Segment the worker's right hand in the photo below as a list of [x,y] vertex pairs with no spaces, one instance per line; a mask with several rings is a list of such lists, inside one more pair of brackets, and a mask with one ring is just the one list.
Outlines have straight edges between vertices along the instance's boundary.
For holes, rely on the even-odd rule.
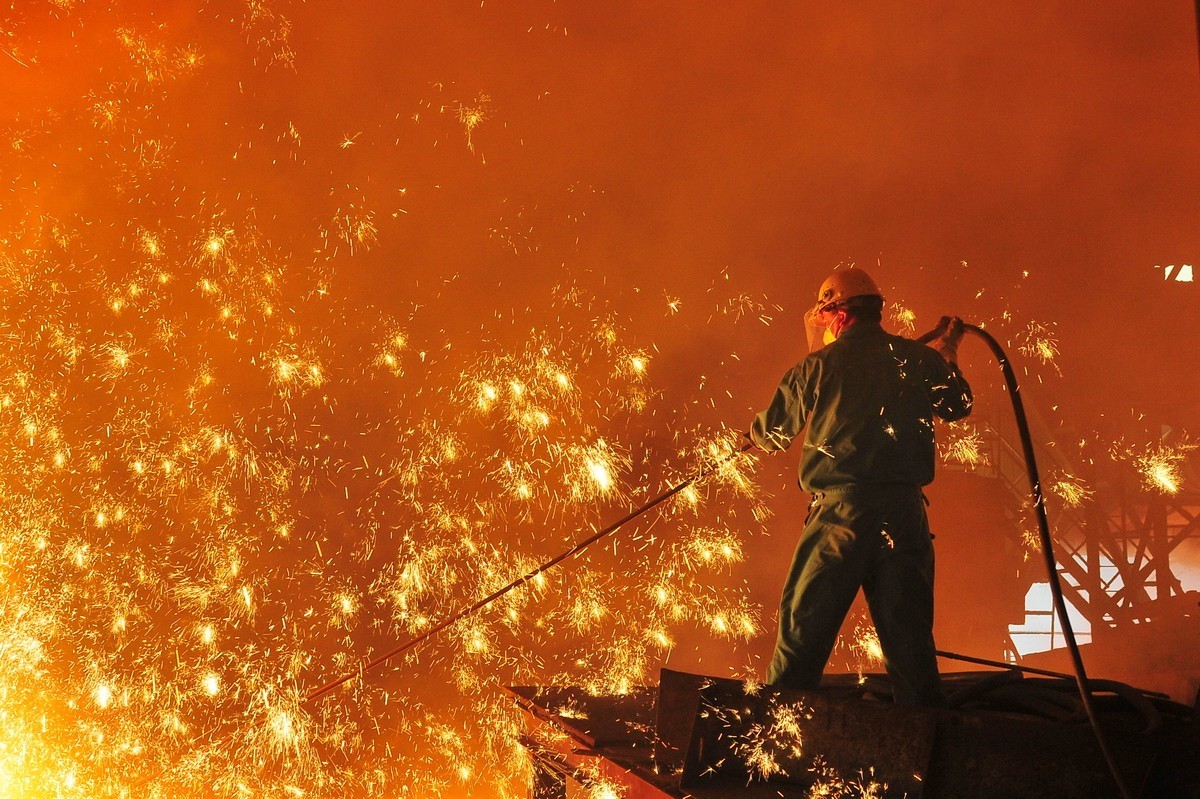
[[929,346],[933,346],[933,342],[944,334],[949,324],[951,317],[943,316],[940,320],[936,327],[916,338],[915,341]]
[[959,343],[963,336],[964,330],[961,318],[957,317],[942,317],[937,328],[940,332],[937,338],[930,342],[929,346],[938,351],[948,363],[957,363],[957,351]]

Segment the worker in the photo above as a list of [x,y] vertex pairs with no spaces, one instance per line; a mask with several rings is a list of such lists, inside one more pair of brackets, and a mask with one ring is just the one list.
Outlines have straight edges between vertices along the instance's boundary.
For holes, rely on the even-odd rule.
[[755,417],[747,437],[761,450],[786,450],[803,431],[798,485],[812,497],[807,517],[782,594],[777,645],[767,672],[768,684],[803,689],[816,689],[849,608],[861,586],[879,639],[896,703],[937,707],[947,704],[937,669],[933,631],[934,557],[923,489],[934,477],[934,416],[951,422],[968,416],[972,406],[972,391],[957,365],[957,347],[963,332],[961,319],[945,317],[929,345],[887,333],[882,326],[883,296],[874,281],[860,268],[837,269],[822,285],[816,304],[805,316],[811,339],[823,331],[823,344],[785,374],[769,406]]

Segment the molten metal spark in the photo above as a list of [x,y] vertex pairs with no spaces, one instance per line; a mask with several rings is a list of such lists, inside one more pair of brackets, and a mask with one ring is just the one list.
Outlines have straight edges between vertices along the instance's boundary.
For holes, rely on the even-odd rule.
[[946,432],[946,439],[940,443],[943,460],[948,463],[958,463],[972,468],[989,465],[989,458],[983,450],[984,442],[983,436],[974,425],[966,422],[956,422],[943,425],[942,429]]
[[1051,492],[1059,496],[1068,507],[1079,507],[1092,497],[1094,493],[1081,478],[1065,472],[1059,472],[1054,480],[1050,483],[1049,488]]
[[1160,443],[1144,452],[1131,451],[1127,453],[1140,473],[1143,485],[1147,490],[1169,495],[1178,493],[1182,483],[1181,465],[1199,445],[1185,442],[1172,446]]
[[895,324],[902,334],[910,334],[916,331],[916,316],[915,312],[899,303],[892,303],[890,307],[890,313],[889,318],[892,323]]
[[[744,501],[757,513],[751,458],[733,458],[660,512],[672,534],[631,529],[619,545],[539,576],[395,663],[403,679],[372,681],[359,667],[384,643],[419,634],[534,567],[623,502],[733,453],[683,408],[659,399],[652,331],[685,318],[673,293],[640,326],[593,284],[554,287],[552,305],[454,330],[463,308],[421,287],[398,319],[341,291],[343,267],[361,271],[363,252],[384,249],[397,189],[358,180],[373,134],[321,155],[287,118],[243,100],[280,89],[268,65],[291,63],[290,24],[269,0],[247,0],[234,22],[249,49],[241,58],[205,60],[206,45],[236,47],[224,27],[116,20],[122,13],[59,0],[57,42],[87,34],[97,60],[82,59],[52,119],[16,132],[0,159],[16,199],[0,213],[0,356],[0,421],[5,431],[0,492],[0,796],[206,796],[222,797],[513,796],[525,786],[520,718],[498,685],[553,681],[617,693],[645,683],[673,641],[711,635],[740,642],[758,633],[759,610],[746,589],[725,587],[724,575],[743,555]],[[236,75],[206,75],[204,92],[235,85],[239,94],[193,108],[191,78],[217,61],[258,65]],[[468,138],[495,113],[484,96],[453,109]],[[766,309],[757,299],[713,297],[724,324]],[[321,703],[304,701],[306,691],[346,672],[357,676]],[[85,177],[77,191],[61,192],[62,174]]]
[[753,779],[766,780],[777,775],[789,773],[794,764],[804,756],[804,722],[812,718],[812,710],[802,703],[786,703],[771,701],[768,712],[769,723],[752,725],[734,742],[733,751],[745,764]]
[[1035,358],[1044,363],[1054,364],[1055,360],[1059,353],[1057,340],[1050,326],[1031,321],[1021,335],[1020,352],[1028,357]]

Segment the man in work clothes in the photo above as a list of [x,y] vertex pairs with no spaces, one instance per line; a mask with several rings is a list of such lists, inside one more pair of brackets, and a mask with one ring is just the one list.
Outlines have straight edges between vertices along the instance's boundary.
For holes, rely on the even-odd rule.
[[777,645],[766,675],[769,684],[805,689],[817,688],[843,621],[859,589],[863,589],[879,639],[897,703],[944,707],[946,702],[937,668],[932,630],[934,557],[922,490],[934,478],[934,416],[951,422],[970,414],[972,391],[956,364],[962,320],[945,318],[930,346],[884,332],[881,323],[883,297],[873,280],[861,269],[839,269],[823,284],[815,307],[805,317],[811,333],[823,328],[825,344],[785,374],[768,408],[756,416],[748,436],[757,447],[770,451],[785,449],[804,431],[798,483],[813,499],[782,595]]

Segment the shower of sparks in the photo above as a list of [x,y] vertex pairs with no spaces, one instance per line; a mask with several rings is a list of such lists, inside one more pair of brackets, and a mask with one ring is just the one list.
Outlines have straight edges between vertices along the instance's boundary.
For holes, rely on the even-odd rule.
[[463,126],[468,149],[471,153],[475,154],[475,145],[473,139],[474,132],[481,123],[490,117],[491,109],[491,98],[485,94],[479,94],[471,104],[459,103],[455,109],[458,120]]
[[903,334],[911,334],[915,332],[916,328],[916,316],[915,312],[899,303],[891,303],[890,308],[889,319],[897,328]]
[[804,756],[804,722],[812,718],[812,710],[802,703],[787,703],[771,700],[765,723],[753,723],[741,734],[736,737],[732,748],[734,753],[745,765],[752,779],[767,780],[774,776],[785,774]]
[[351,254],[368,250],[376,243],[378,236],[378,228],[376,224],[374,212],[359,208],[352,204],[345,210],[340,209],[336,212],[332,223],[338,239],[346,244]]
[[854,634],[854,641],[851,646],[852,651],[859,657],[861,662],[873,667],[882,666],[884,661],[883,651],[875,628],[869,624],[859,624],[856,628]]
[[736,563],[742,560],[742,548],[739,538],[727,530],[708,530],[700,529],[689,534],[677,545],[686,559],[698,565],[711,565],[721,563]]
[[847,779],[830,766],[821,758],[816,758],[812,771],[816,778],[808,793],[809,799],[883,799],[890,795],[888,784],[874,779],[874,770],[870,769],[866,773],[860,772],[857,778]]
[[1149,491],[1170,495],[1176,494],[1181,490],[1183,480],[1181,466],[1199,445],[1184,442],[1176,445],[1157,444],[1145,450],[1130,450],[1124,453],[1114,453],[1114,458],[1130,460],[1138,471],[1144,488]]
[[1055,360],[1059,353],[1057,340],[1050,326],[1031,321],[1020,335],[1019,351],[1026,356],[1057,367]]
[[[761,708],[734,705],[725,706],[704,702],[699,710],[702,718],[713,720],[727,727],[730,751],[751,782],[777,780],[786,777],[807,779],[810,783],[805,796],[838,799],[881,799],[888,795],[888,785],[874,779],[874,769],[860,770],[856,777],[841,773],[830,766],[821,754],[805,751],[806,727],[814,723],[824,727],[828,722],[827,718],[814,721],[814,710],[802,702],[785,702],[771,696]],[[723,761],[711,767],[715,773],[725,765]]]
[[[519,712],[499,688],[509,684],[570,683],[608,694],[646,683],[675,642],[713,636],[732,649],[762,631],[746,586],[726,586],[745,549],[742,536],[763,514],[747,455],[731,458],[735,444],[659,396],[654,343],[590,286],[555,287],[537,312],[478,325],[452,341],[446,321],[460,314],[452,299],[412,298],[395,317],[347,298],[341,272],[357,270],[363,256],[408,257],[391,237],[397,189],[320,171],[307,197],[274,194],[243,170],[253,157],[288,171],[286,194],[309,160],[377,157],[371,132],[323,139],[313,119],[217,119],[191,96],[226,84],[194,78],[239,55],[205,56],[229,36],[189,22],[190,43],[169,25],[113,24],[108,9],[60,3],[62,30],[92,32],[98,52],[87,88],[13,135],[0,157],[12,201],[0,209],[0,441],[6,466],[0,498],[0,797],[214,796],[222,797],[521,796],[528,777]],[[621,541],[532,580],[426,645],[315,703],[303,697],[391,644],[418,634],[568,547],[579,534],[690,475],[719,463],[714,475],[659,509],[655,531],[630,527]],[[289,23],[268,1],[252,0],[235,25],[249,84],[269,67],[293,64]],[[483,95],[454,110],[468,137],[495,112]],[[734,296],[710,324],[727,327],[767,306]],[[228,136],[232,159],[189,162],[210,135]],[[645,330],[684,318],[673,295],[667,320],[657,305]],[[83,178],[78,193],[58,191],[60,173]],[[646,440],[653,429],[675,437],[671,448]],[[527,327],[517,345],[503,334],[516,322]]]
[[591,782],[586,789],[587,793],[588,799],[622,799],[625,795],[625,789],[618,784],[605,779],[600,779]]
[[938,443],[943,460],[947,463],[954,463],[973,468],[989,465],[989,459],[984,449],[985,444],[984,437],[975,426],[968,422],[945,423],[941,428],[946,437]]
[[854,657],[856,670],[861,685],[866,680],[865,674],[869,671],[877,671],[884,667],[884,656],[881,643],[874,626],[870,622],[862,621],[856,624],[850,649]]
[[1036,529],[1023,528],[1021,534],[1023,561],[1030,561],[1041,549],[1041,538],[1039,533]]
[[1083,479],[1065,472],[1059,472],[1049,484],[1049,491],[1061,498],[1066,506],[1074,508],[1079,507],[1093,496],[1094,492],[1087,485]]

